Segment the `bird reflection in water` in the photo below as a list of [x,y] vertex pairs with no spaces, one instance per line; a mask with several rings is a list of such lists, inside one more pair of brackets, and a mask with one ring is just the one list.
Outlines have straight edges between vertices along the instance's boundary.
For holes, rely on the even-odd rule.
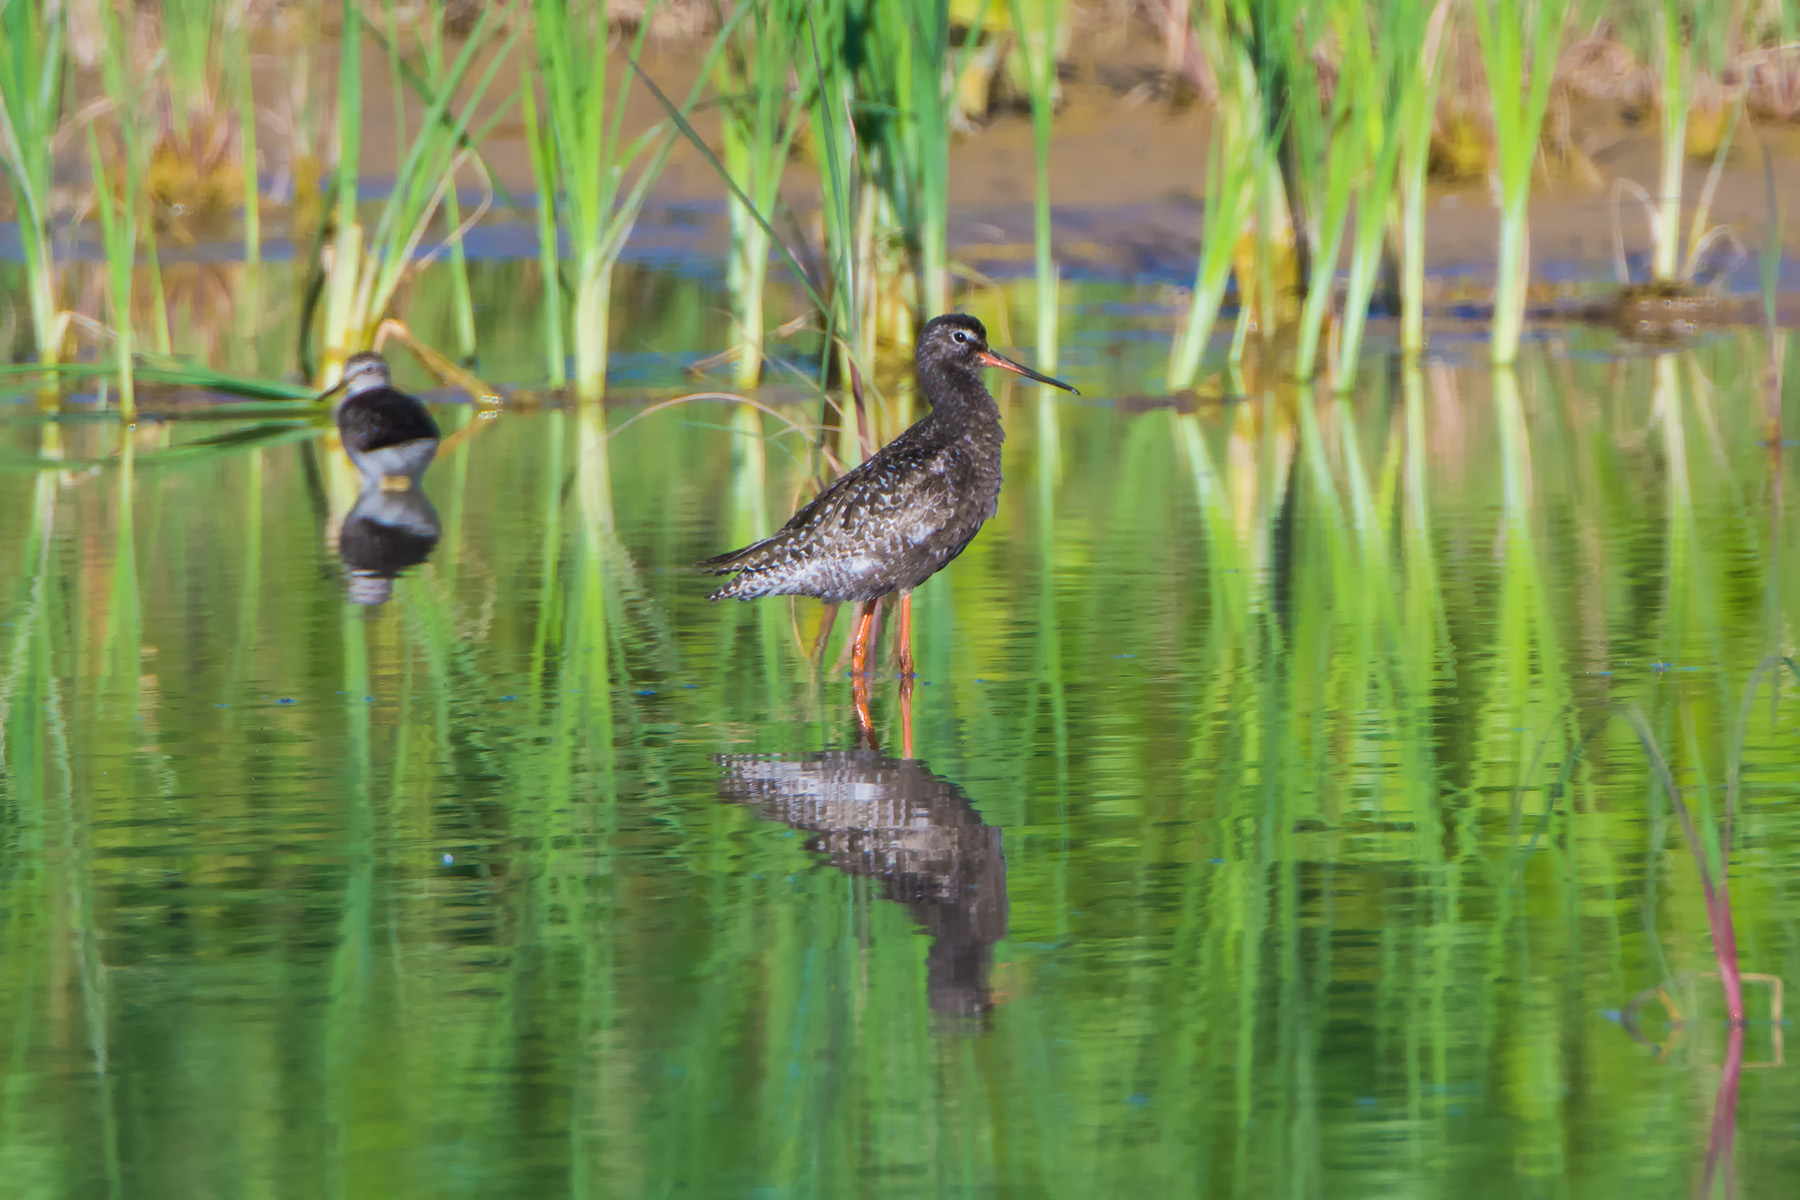
[[442,527],[432,503],[416,485],[400,491],[386,490],[378,486],[364,489],[339,529],[338,548],[348,572],[348,599],[356,605],[375,606],[385,603],[391,596],[393,580],[402,572],[425,561],[439,542]]
[[343,446],[362,478],[361,491],[339,532],[339,551],[349,572],[348,593],[351,603],[368,606],[383,605],[391,596],[393,579],[403,571],[426,560],[442,535],[437,512],[417,485],[440,448],[440,429],[422,401],[394,387],[387,361],[377,352],[353,354],[343,366],[340,380],[320,398],[343,392],[333,411]]
[[897,759],[881,753],[866,727],[861,728],[858,749],[796,756],[720,755],[720,797],[756,808],[762,816],[813,834],[806,847],[846,874],[878,881],[882,898],[900,903],[932,939],[927,955],[927,1001],[933,1012],[954,1019],[979,1018],[992,1008],[990,980],[994,945],[1005,935],[1009,918],[1001,830],[984,822],[961,789],[910,758]]

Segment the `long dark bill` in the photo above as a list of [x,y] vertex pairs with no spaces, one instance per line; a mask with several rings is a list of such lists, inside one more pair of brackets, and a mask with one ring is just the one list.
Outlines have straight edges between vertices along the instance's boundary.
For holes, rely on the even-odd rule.
[[1015,373],[1035,381],[1069,391],[1073,394],[1079,395],[1078,390],[1071,385],[1043,374],[989,350],[982,350],[976,356],[977,361],[986,366],[995,367]]

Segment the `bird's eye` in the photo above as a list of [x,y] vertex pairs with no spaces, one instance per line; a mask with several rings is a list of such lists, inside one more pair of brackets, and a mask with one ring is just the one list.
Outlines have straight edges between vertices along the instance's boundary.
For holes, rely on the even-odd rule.
[[969,342],[969,336],[967,332],[961,330],[957,330],[952,333],[953,340],[959,344]]

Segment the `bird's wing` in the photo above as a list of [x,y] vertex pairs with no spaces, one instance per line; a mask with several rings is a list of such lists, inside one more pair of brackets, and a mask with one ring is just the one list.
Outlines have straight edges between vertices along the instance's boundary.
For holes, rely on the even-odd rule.
[[896,439],[874,456],[840,477],[769,537],[745,547],[701,561],[697,566],[714,574],[756,570],[793,562],[793,556],[818,545],[856,545],[877,557],[923,541],[956,520],[958,490],[968,488],[969,466],[955,447],[923,446]]
[[787,522],[780,533],[787,535],[878,539],[896,532],[915,541],[945,526],[955,517],[957,488],[964,472],[962,457],[954,447],[916,446],[896,441],[846,474]]
[[424,405],[410,397],[383,392],[364,397],[353,397],[342,405],[336,418],[345,443],[367,451],[416,440],[440,438],[439,427]]

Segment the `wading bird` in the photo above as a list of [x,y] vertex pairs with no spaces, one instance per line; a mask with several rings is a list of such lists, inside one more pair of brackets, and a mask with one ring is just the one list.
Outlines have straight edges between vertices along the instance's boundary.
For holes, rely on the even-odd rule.
[[696,564],[715,574],[737,574],[710,599],[805,595],[836,603],[861,603],[852,654],[853,676],[866,673],[869,634],[878,600],[896,591],[900,597],[898,638],[901,676],[912,676],[910,591],[953,560],[997,510],[1004,434],[998,408],[978,372],[994,366],[1073,393],[1077,390],[991,351],[981,322],[963,313],[936,316],[921,330],[916,353],[918,379],[931,411],[871,457],[841,477],[767,539]]
[[342,389],[344,396],[337,404],[335,416],[345,450],[362,475],[364,490],[375,487],[394,492],[411,488],[433,460],[439,445],[440,429],[422,402],[392,386],[389,366],[379,353],[358,353],[346,360],[340,381],[320,399]]

